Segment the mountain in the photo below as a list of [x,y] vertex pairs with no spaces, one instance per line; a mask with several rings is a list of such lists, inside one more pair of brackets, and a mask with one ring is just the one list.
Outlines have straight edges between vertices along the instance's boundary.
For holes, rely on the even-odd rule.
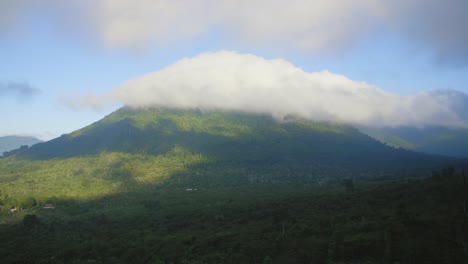
[[68,199],[86,199],[125,192],[152,192],[151,186],[162,185],[172,188],[212,188],[258,184],[282,184],[299,183],[322,184],[347,179],[367,179],[374,180],[421,177],[430,175],[432,170],[460,163],[457,159],[418,153],[388,146],[350,126],[332,123],[315,122],[289,117],[279,121],[268,115],[228,111],[209,111],[156,108],[143,109],[121,108],[97,122],[74,132],[46,142],[11,151],[0,160],[0,179],[9,183],[2,187],[2,192],[8,194],[9,199],[26,199],[24,192],[37,201],[46,202],[56,196]]
[[0,155],[4,152],[19,148],[22,146],[27,145],[29,146],[38,143],[42,142],[42,141],[34,137],[14,136],[3,136],[1,137],[0,138]]
[[288,117],[280,122],[268,115],[252,114],[239,112],[162,109],[139,109],[123,108],[106,117],[102,120],[82,129],[47,142],[35,145],[18,153],[18,157],[38,160],[59,159],[95,155],[106,152],[112,153],[116,152],[155,156],[163,156],[176,151],[187,154],[202,155],[206,161],[197,166],[234,173],[238,177],[244,178],[246,169],[262,180],[281,181],[288,177],[306,179],[370,176],[400,172],[411,173],[416,170],[431,168],[446,163],[447,159],[393,148],[383,144],[347,125],[309,121]]
[[393,128],[389,127],[379,128],[368,128],[370,127],[361,128],[361,131],[382,142],[394,147],[432,154],[466,158],[468,157],[468,129],[464,128],[459,128],[437,127],[431,127],[420,128],[412,127],[399,127]]

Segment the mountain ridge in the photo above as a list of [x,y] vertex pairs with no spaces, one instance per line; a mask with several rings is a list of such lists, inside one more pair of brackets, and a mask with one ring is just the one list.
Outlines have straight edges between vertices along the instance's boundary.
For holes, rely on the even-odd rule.
[[364,133],[384,143],[397,148],[401,148],[430,154],[441,155],[463,158],[468,158],[468,129],[464,128],[454,128],[437,126],[423,127],[425,128],[407,127],[384,127],[380,128],[360,127],[360,130]]
[[397,171],[408,171],[432,168],[450,161],[449,159],[389,147],[362,133],[354,127],[342,124],[325,122],[316,122],[290,117],[280,122],[269,115],[263,114],[254,114],[236,111],[209,111],[162,108],[153,108],[137,109],[124,107],[108,115],[101,120],[74,132],[18,152],[18,157],[43,160],[94,155],[104,152],[119,152],[158,156],[169,153],[178,147],[188,152],[206,155],[214,166],[249,167],[262,174],[272,173],[278,167],[283,174],[292,174],[285,171],[300,171],[299,175],[311,175],[323,177],[331,175],[343,177],[356,177],[366,175],[388,174]]

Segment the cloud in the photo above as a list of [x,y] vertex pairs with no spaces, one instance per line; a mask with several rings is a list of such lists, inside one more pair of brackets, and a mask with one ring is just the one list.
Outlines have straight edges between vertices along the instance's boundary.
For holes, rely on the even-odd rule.
[[372,25],[367,20],[377,21],[379,16],[378,6],[368,0],[361,0],[347,1],[338,0],[316,1],[251,0],[227,1],[197,0],[193,1],[149,0],[137,1],[120,1],[104,0],[99,3],[99,14],[106,14],[97,19],[99,35],[106,46],[127,47],[139,47],[145,44],[163,42],[173,39],[191,38],[207,33],[213,28],[222,30],[227,38],[250,44],[271,45],[273,41],[277,45],[283,45],[293,48],[315,51],[340,47],[347,42],[347,38],[360,34]]
[[208,35],[214,31],[220,32],[224,42],[239,42],[248,47],[272,48],[284,51],[292,50],[313,53],[334,53],[351,47],[363,38],[370,39],[376,34],[384,32],[392,32],[403,37],[416,46],[431,49],[441,62],[460,64],[468,62],[468,16],[464,15],[468,7],[468,0],[458,0],[309,0],[190,0],[185,1],[163,0],[72,0],[68,1],[48,0],[22,0],[18,1],[5,1],[0,6],[0,17],[5,18],[3,24],[11,24],[32,10],[52,17],[61,31],[97,41],[103,47],[139,50],[173,42],[185,42]]
[[430,95],[441,103],[446,105],[450,112],[458,113],[461,119],[468,120],[468,95],[462,92],[454,90],[443,90],[441,91],[434,91],[429,93]]
[[65,105],[73,110],[78,111],[84,108],[90,108],[94,110],[94,111],[98,111],[102,110],[105,106],[112,105],[118,100],[112,99],[109,95],[100,96],[93,93],[86,93],[84,94],[74,94],[72,95],[68,94],[64,94],[59,97],[59,101]]
[[34,96],[40,93],[40,90],[36,88],[25,82],[7,82],[1,83],[0,81],[0,97],[3,96],[14,96],[21,100],[25,99],[29,99]]
[[270,114],[279,119],[289,115],[315,120],[343,122],[354,124],[376,126],[398,126],[407,125],[420,127],[434,125],[456,127],[468,125],[467,109],[468,97],[461,92],[451,91],[425,92],[410,96],[401,96],[390,93],[367,83],[350,80],[344,76],[325,71],[308,73],[284,60],[278,59],[269,60],[250,54],[242,54],[226,51],[205,53],[192,58],[185,58],[159,71],[153,72],[125,83],[106,94],[100,96],[89,94],[75,101],[82,106],[88,104],[94,107],[99,103],[120,102],[133,107],[171,107],[188,109],[231,110]]
[[468,16],[466,16],[466,10],[468,10],[468,1],[464,0],[450,0],[446,1],[428,0],[394,0],[389,2],[387,8],[387,24],[395,31],[405,36],[419,47],[424,47],[432,49],[435,52],[436,58],[439,62],[453,64],[466,64],[468,61],[468,27],[464,26],[468,24]]
[[0,31],[8,29],[15,26],[18,22],[23,16],[26,9],[28,9],[29,4],[28,0],[18,0],[16,1],[0,1]]

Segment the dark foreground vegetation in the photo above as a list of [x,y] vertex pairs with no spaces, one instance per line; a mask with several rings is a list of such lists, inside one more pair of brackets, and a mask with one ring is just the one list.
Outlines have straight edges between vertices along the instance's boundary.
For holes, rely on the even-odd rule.
[[85,201],[54,199],[55,209],[43,209],[44,205],[32,204],[29,208],[12,213],[8,210],[1,211],[0,240],[0,263],[7,263],[468,263],[467,224],[467,192],[465,180],[461,173],[449,168],[433,173],[432,177],[421,180],[400,179],[376,184],[366,181],[342,180],[324,185],[314,184],[254,184],[234,187],[197,189],[162,186]]

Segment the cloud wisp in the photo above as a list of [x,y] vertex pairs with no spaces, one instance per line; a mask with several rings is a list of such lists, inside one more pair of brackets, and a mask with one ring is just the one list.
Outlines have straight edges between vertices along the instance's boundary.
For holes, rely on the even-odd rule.
[[36,88],[25,82],[13,82],[9,81],[11,82],[0,82],[0,97],[7,96],[13,96],[20,100],[24,100],[29,99],[36,95],[40,93],[40,90]]
[[119,102],[134,107],[168,107],[190,109],[223,110],[231,110],[270,114],[279,119],[289,115],[314,120],[344,122],[354,124],[374,126],[448,126],[453,127],[468,126],[468,117],[465,110],[468,100],[468,96],[460,92],[452,91],[424,92],[409,96],[401,96],[390,93],[364,82],[353,81],[344,76],[325,71],[308,73],[286,61],[280,59],[268,60],[254,55],[225,51],[205,53],[192,58],[185,58],[163,69],[129,81],[102,96],[89,94],[74,102],[74,107],[85,106],[95,107],[111,102]]
[[104,47],[142,50],[174,41],[189,40],[205,36],[214,29],[222,32],[226,42],[239,42],[248,47],[272,48],[285,51],[292,50],[311,53],[336,52],[349,48],[363,38],[372,39],[373,34],[392,32],[404,38],[417,47],[429,48],[441,62],[468,64],[468,17],[465,13],[468,8],[468,1],[462,0],[300,0],[287,1],[283,0],[196,0],[184,1],[162,0],[72,0],[68,1],[46,0],[17,0],[0,2],[0,29],[19,21],[34,10],[38,13],[52,17],[58,29],[69,35],[79,35],[86,39],[93,39]]

